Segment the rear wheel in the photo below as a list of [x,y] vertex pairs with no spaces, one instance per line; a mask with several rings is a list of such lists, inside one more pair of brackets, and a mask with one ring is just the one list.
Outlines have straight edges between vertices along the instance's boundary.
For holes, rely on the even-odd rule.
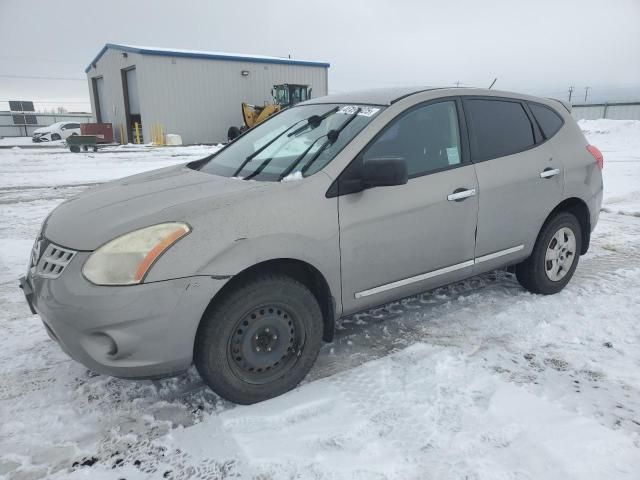
[[522,286],[533,293],[553,294],[562,290],[571,279],[578,264],[581,247],[581,227],[579,222],[573,214],[566,212],[561,212],[544,225],[538,237],[531,256],[527,260],[516,266],[516,276]]
[[194,351],[194,362],[205,383],[221,396],[236,403],[251,404],[279,395],[295,387],[306,375],[315,361],[320,348],[322,335],[322,314],[315,296],[300,282],[283,275],[263,275],[230,292],[223,295],[205,315],[199,328]]

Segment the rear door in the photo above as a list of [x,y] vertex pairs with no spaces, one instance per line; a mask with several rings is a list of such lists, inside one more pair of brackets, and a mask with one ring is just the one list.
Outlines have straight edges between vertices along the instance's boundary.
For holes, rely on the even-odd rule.
[[479,186],[479,210],[475,256],[476,272],[489,270],[500,265],[517,261],[528,256],[532,249],[541,226],[548,214],[561,200],[563,192],[563,168],[550,146],[546,143],[526,104],[520,100],[497,97],[465,97],[463,104],[469,132],[471,158],[475,164]]
[[339,197],[340,247],[344,313],[350,313],[397,298],[409,295],[468,276],[472,270],[478,208],[477,183],[473,165],[469,162],[457,112],[461,109],[461,104],[454,99],[443,99],[412,107],[390,122],[353,162],[358,162],[367,157],[402,157],[406,159],[410,178],[406,185],[373,188]]

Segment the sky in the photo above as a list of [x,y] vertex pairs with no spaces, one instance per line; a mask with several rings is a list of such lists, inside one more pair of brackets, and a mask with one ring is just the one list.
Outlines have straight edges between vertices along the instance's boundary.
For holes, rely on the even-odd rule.
[[398,85],[451,85],[487,87],[497,76],[496,88],[567,99],[569,87],[574,86],[573,103],[583,102],[587,86],[589,102],[640,100],[640,0],[439,0],[388,0],[256,1],[224,2],[217,0],[111,0],[107,2],[83,0],[0,0],[0,110],[7,109],[6,100],[36,100],[39,110],[63,106],[74,111],[90,110],[88,89],[84,69],[105,43],[112,43],[278,56],[329,62],[329,91],[334,92]]

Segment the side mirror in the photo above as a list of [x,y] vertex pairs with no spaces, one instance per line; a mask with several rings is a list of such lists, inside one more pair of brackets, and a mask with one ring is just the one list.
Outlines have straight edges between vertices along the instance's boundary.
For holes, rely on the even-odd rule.
[[365,188],[369,187],[403,185],[408,182],[408,172],[406,159],[401,157],[376,157],[363,159],[362,170],[362,180]]

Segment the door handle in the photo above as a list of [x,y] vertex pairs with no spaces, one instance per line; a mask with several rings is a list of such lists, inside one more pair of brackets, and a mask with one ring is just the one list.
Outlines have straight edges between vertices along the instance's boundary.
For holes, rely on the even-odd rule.
[[553,169],[548,167],[541,172],[540,173],[540,177],[543,178],[550,178],[555,176],[559,174],[561,170],[557,168]]
[[459,188],[452,193],[448,195],[447,199],[450,201],[461,201],[469,197],[476,195],[476,189],[467,189]]

